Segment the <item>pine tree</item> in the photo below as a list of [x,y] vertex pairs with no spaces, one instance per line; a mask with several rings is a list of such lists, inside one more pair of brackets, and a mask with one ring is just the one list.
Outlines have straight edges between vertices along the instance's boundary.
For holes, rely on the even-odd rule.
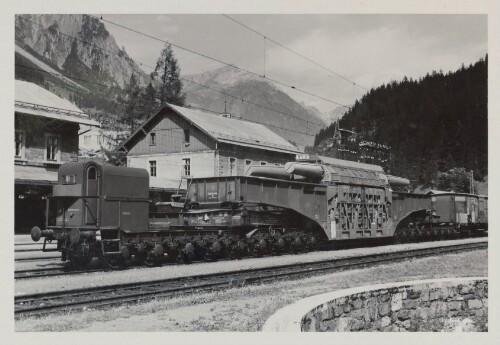
[[174,55],[171,45],[167,44],[162,51],[159,58],[158,58],[155,70],[151,75],[154,78],[158,78],[159,82],[158,94],[161,104],[169,103],[182,106],[185,101],[185,93],[181,91],[183,86],[180,77],[180,69],[178,66],[177,60]]
[[141,120],[147,119],[149,117],[159,108],[159,101],[157,98],[156,91],[151,81],[141,92],[140,100]]
[[140,118],[140,106],[139,108],[140,100],[140,96],[141,90],[136,77],[133,73],[125,89],[126,97],[125,102],[125,108],[124,113],[123,120],[130,128],[132,132],[135,127],[136,120]]

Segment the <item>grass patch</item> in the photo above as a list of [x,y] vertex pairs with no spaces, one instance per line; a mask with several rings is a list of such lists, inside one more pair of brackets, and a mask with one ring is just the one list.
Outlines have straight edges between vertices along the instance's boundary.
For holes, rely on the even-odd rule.
[[487,250],[479,250],[465,253],[451,254],[429,258],[414,259],[392,264],[335,273],[298,280],[284,281],[204,293],[192,293],[173,298],[158,298],[144,303],[105,310],[89,310],[51,315],[40,318],[27,318],[16,321],[16,331],[72,331],[76,330],[93,331],[259,331],[269,316],[282,307],[302,298],[331,291],[359,286],[409,280],[467,276],[487,276]]

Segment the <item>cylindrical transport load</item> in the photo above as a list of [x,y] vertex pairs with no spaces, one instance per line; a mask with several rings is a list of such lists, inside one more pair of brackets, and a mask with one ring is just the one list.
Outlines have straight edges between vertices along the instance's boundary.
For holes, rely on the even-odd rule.
[[307,177],[316,180],[321,180],[324,174],[324,171],[321,165],[317,164],[303,163],[294,162],[290,162],[285,164],[285,169],[287,173]]
[[245,174],[247,176],[264,177],[282,179],[286,179],[286,180],[290,179],[290,174],[285,171],[285,167],[281,166],[267,165],[262,166],[258,165],[253,165],[255,166],[250,166],[247,170]]
[[386,175],[389,183],[392,186],[407,186],[411,183],[410,182],[408,179],[391,175]]

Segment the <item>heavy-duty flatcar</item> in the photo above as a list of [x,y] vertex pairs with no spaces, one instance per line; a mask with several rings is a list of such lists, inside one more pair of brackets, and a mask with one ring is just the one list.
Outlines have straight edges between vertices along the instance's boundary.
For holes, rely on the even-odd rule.
[[313,250],[319,242],[382,238],[393,238],[397,241],[458,235],[463,231],[487,231],[487,198],[470,194],[444,193],[417,194],[393,192],[393,186],[410,184],[407,179],[388,175],[379,166],[324,157],[303,155],[282,166],[251,166],[243,176],[196,178],[188,181],[187,193],[167,203],[159,203],[151,207],[148,197],[149,177],[147,170],[99,164],[93,161],[63,164],[59,171],[57,184],[47,202],[47,222],[44,230],[34,226],[31,234],[34,241],[44,237],[43,251],[47,242],[57,241],[57,250],[62,252],[62,260],[69,260],[76,266],[86,265],[94,257],[98,257],[104,265],[115,268],[133,261],[141,261],[149,265],[161,264],[164,260],[189,262],[195,259],[213,260],[224,257],[236,257]]

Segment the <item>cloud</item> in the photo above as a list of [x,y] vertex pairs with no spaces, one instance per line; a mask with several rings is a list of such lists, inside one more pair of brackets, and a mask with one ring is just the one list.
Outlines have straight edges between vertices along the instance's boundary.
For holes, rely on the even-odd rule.
[[[468,43],[464,41],[461,45],[446,46],[447,38],[446,33],[423,34],[417,31],[410,32],[401,27],[381,26],[375,29],[360,31],[351,31],[341,35],[326,29],[313,30],[288,45],[289,48],[300,53],[355,82],[368,88],[375,87],[393,80],[401,80],[404,76],[418,78],[433,70],[441,70],[445,72],[459,68],[462,62],[466,64],[474,62],[485,55],[487,48],[485,43],[478,42]],[[363,93],[363,91],[344,80],[296,56],[282,48],[275,46],[267,51],[266,67],[269,76],[311,91],[327,98],[350,104]],[[305,101],[311,103],[323,110],[334,108],[333,104],[310,97],[297,96]]]

